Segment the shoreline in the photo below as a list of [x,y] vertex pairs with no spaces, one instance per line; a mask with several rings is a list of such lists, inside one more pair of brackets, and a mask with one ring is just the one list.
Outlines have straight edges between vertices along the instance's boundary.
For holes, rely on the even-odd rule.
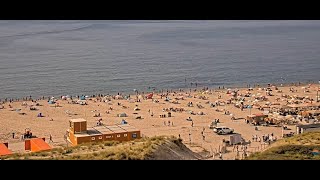
[[[163,90],[163,93],[168,91],[169,93],[172,92],[178,92],[181,90],[184,92],[191,92],[189,91],[195,92],[194,90],[200,91],[204,89],[205,88],[209,88],[207,89],[215,91],[218,90],[227,90],[228,88],[233,89],[241,89],[250,88],[248,87],[256,88],[256,85],[259,85],[260,88],[263,88],[268,87],[268,84],[274,85],[278,87],[287,87],[294,86],[296,87],[301,86],[305,86],[310,84],[313,85],[317,85],[318,83],[315,82],[310,80],[310,81],[299,82],[283,83],[272,83],[252,84],[253,85],[252,87],[250,83],[245,86],[234,85],[224,86],[213,86],[201,87],[203,86],[193,87],[171,88],[172,89],[167,88],[163,89],[157,89],[153,91],[138,91],[140,92],[138,95],[143,95],[151,93],[160,94]],[[115,96],[119,94],[123,95],[124,96],[128,95],[133,96],[137,95],[136,93],[129,92],[123,91],[125,92],[103,93],[99,93],[88,95],[89,94],[73,95],[70,96],[77,98],[77,96],[88,96],[93,99],[93,96],[98,97],[98,95],[109,96]],[[11,101],[9,100],[14,100],[11,102],[15,102],[32,101],[30,100],[29,99],[30,95],[27,96],[11,98],[13,97],[7,98],[1,98],[1,95],[0,98],[0,104],[6,101],[4,100],[7,99],[6,103],[7,102]],[[61,100],[61,96],[71,95],[70,94],[67,94],[63,95],[57,95],[43,96],[39,96],[36,98],[32,96],[31,95],[32,100],[37,100],[35,101],[41,100],[45,100],[50,98],[53,97],[58,98],[56,99]],[[27,98],[27,101],[22,99]],[[320,85],[320,81],[319,80],[319,85]],[[191,83],[190,81],[189,84]]]

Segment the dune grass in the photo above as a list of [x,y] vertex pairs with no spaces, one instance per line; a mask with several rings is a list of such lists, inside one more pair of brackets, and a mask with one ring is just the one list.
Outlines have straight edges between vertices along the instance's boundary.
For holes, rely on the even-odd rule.
[[149,155],[160,145],[164,143],[169,140],[175,143],[179,140],[174,137],[158,136],[159,137],[144,138],[122,143],[115,141],[108,141],[97,143],[90,143],[82,144],[77,146],[65,148],[56,148],[49,151],[28,153],[20,154],[15,154],[1,157],[2,159],[13,160],[18,159],[22,160],[24,159],[47,160],[109,160],[143,160]]
[[274,143],[271,148],[268,149],[263,152],[251,154],[247,159],[248,160],[320,160],[320,155],[315,155],[312,153],[315,149],[316,150],[320,151],[320,132],[308,132],[310,133],[306,133],[288,138],[283,139],[278,142]]

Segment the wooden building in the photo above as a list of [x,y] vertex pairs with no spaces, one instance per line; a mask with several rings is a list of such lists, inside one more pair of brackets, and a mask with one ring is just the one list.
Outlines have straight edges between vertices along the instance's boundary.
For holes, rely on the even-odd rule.
[[73,145],[77,145],[83,143],[93,142],[110,141],[114,140],[120,142],[133,140],[141,137],[140,130],[139,130],[132,126],[127,124],[108,126],[104,126],[104,125],[87,128],[87,121],[84,119],[71,119],[70,122],[70,126],[68,132],[68,139],[72,144]]

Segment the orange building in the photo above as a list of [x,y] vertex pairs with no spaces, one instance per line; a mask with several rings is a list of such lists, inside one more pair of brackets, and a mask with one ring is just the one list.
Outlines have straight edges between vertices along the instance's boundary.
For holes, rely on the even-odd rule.
[[122,142],[123,141],[128,141],[136,139],[141,137],[140,132],[141,131],[127,124],[121,125],[106,126],[100,125],[102,126],[96,126],[91,128],[87,128],[87,121],[84,119],[71,119],[70,122],[70,126],[68,132],[68,139],[72,144],[73,145],[77,145],[82,143],[91,142],[111,141],[114,140]]
[[26,140],[25,141],[25,150],[28,150],[32,152],[36,152],[49,150],[53,149],[45,142],[45,138],[34,138]]
[[118,125],[119,127],[123,129],[128,133],[127,138],[127,140],[136,139],[134,138],[139,138],[141,137],[140,130],[134,127],[127,124],[121,124],[123,125]]
[[12,154],[12,153],[8,148],[8,143],[0,143],[0,156],[3,156]]

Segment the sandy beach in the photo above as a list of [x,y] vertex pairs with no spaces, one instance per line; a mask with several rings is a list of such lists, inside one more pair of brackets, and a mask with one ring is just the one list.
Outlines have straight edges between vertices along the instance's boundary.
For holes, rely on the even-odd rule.
[[[261,136],[273,133],[278,140],[282,135],[282,127],[268,126],[259,126],[257,131],[253,125],[245,123],[245,117],[250,114],[260,113],[264,112],[253,106],[252,110],[245,108],[243,109],[235,107],[233,103],[227,104],[227,100],[231,98],[231,94],[227,94],[228,89],[210,89],[202,90],[198,87],[197,91],[191,90],[173,91],[168,93],[161,97],[161,93],[154,92],[152,99],[143,98],[146,94],[139,96],[140,102],[136,102],[136,95],[131,93],[130,100],[109,98],[109,102],[103,102],[106,98],[101,99],[94,97],[86,99],[87,105],[74,104],[69,100],[62,100],[58,97],[55,104],[49,104],[47,100],[38,100],[36,103],[31,101],[7,102],[1,105],[4,109],[0,109],[0,142],[9,142],[9,147],[15,152],[22,152],[14,144],[23,143],[20,139],[26,128],[30,128],[33,134],[38,137],[45,137],[47,142],[51,133],[54,143],[49,143],[54,147],[66,144],[63,138],[69,126],[69,119],[82,118],[87,119],[89,127],[94,126],[100,118],[103,124],[108,125],[120,124],[123,118],[131,125],[141,130],[142,135],[149,137],[163,135],[169,135],[180,136],[185,144],[192,150],[196,152],[200,152],[204,149],[211,152],[218,152],[222,144],[223,139],[229,140],[229,135],[218,135],[209,128],[210,123],[216,119],[220,121],[219,126],[226,126],[235,130],[235,133],[239,133],[247,141],[252,141],[252,136],[255,135]],[[273,96],[268,96],[263,88],[254,87],[250,93],[256,95],[260,95],[264,96],[268,99],[257,103],[262,106],[267,102],[280,104],[273,107],[278,107],[287,104],[287,100],[281,96],[286,95],[303,97],[308,96],[315,101],[311,102],[315,104],[319,84],[313,84],[309,85],[297,86],[278,87],[277,91],[271,86]],[[268,147],[258,142],[252,142],[248,148],[248,153],[260,151]],[[229,152],[223,155],[223,159],[235,159],[236,154],[230,146]],[[172,117],[168,117],[168,112],[164,111],[165,108],[180,109],[181,111],[171,111]],[[251,97],[245,97],[244,104],[251,104],[255,98]],[[288,125],[290,130],[284,130],[286,133],[295,132],[295,125]],[[237,94],[247,94],[248,88],[240,88]],[[230,115],[224,113],[228,110],[236,119],[232,120]],[[128,117],[117,117],[121,113],[126,113]],[[37,110],[30,110],[30,105],[34,105]],[[193,127],[191,121],[185,120],[190,117],[193,121]],[[193,107],[186,105],[192,101]],[[216,105],[217,100],[221,102],[221,105]],[[45,117],[36,117],[40,113]],[[202,133],[203,129],[205,138],[203,141]],[[204,115],[197,115],[200,111]],[[165,113],[166,117],[159,117]],[[15,138],[12,137],[12,133],[15,133]],[[216,107],[211,107],[212,102]],[[137,106],[140,110],[134,110]],[[170,100],[165,102],[166,97]],[[100,114],[100,117],[93,116]],[[189,113],[193,111],[195,115]],[[291,87],[295,90],[290,91]],[[73,100],[78,101],[75,97]],[[39,106],[35,105],[39,102]]]

